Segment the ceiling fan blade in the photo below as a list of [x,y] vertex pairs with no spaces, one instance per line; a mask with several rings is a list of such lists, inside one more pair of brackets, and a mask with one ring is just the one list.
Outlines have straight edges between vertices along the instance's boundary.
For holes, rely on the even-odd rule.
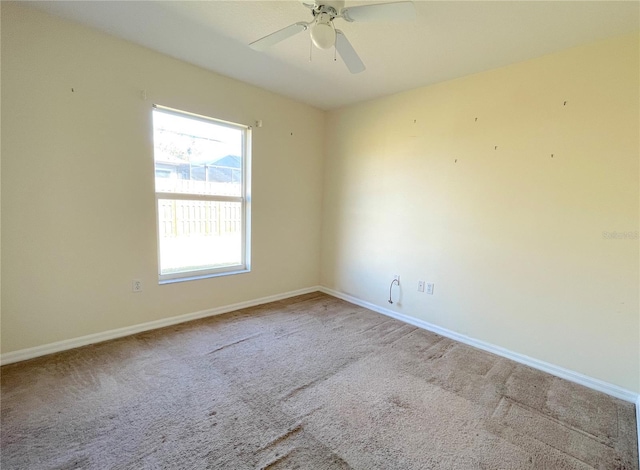
[[348,22],[381,21],[397,21],[412,20],[416,18],[416,13],[414,4],[410,1],[402,1],[398,2],[363,5],[348,8],[344,8],[341,12],[341,16]]
[[303,22],[298,22],[268,35],[249,44],[249,45],[253,50],[263,51],[269,47],[272,46],[301,32],[307,30],[309,23]]
[[337,51],[352,74],[356,74],[365,70],[365,66],[356,52],[344,34],[340,30],[336,30],[336,41],[335,46]]

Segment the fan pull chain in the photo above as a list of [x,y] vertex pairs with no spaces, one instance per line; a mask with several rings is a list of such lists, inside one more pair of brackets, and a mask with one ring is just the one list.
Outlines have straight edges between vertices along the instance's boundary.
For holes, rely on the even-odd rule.
[[312,56],[313,44],[311,39],[310,37],[309,44],[310,42],[309,57],[309,62],[312,62]]
[[337,57],[336,55],[337,49],[334,45],[334,62],[337,61]]

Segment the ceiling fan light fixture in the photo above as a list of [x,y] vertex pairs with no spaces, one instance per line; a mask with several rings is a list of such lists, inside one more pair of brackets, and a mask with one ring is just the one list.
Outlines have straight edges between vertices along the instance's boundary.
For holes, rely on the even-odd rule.
[[336,33],[329,16],[325,14],[321,14],[314,25],[312,26],[310,34],[312,41],[317,48],[324,49],[328,49],[334,46],[336,41]]

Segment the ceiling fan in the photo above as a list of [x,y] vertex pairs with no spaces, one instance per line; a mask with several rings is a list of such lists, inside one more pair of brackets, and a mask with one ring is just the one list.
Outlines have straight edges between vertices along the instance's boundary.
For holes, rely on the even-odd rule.
[[302,4],[311,10],[314,19],[309,22],[298,22],[277,31],[250,43],[250,47],[256,50],[261,51],[301,32],[310,30],[311,40],[315,46],[321,49],[328,49],[334,46],[351,73],[355,74],[364,71],[365,67],[359,56],[342,31],[334,27],[333,20],[341,18],[348,22],[385,21],[412,20],[416,17],[415,8],[412,1],[402,1],[391,3],[381,3],[369,4],[345,8],[343,0],[316,0],[312,2],[301,0]]

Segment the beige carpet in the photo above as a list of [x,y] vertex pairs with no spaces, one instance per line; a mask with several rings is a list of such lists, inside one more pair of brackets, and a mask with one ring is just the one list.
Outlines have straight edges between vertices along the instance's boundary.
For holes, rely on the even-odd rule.
[[317,293],[3,367],[1,413],[1,469],[311,469],[638,469],[633,405],[413,327],[334,298]]

